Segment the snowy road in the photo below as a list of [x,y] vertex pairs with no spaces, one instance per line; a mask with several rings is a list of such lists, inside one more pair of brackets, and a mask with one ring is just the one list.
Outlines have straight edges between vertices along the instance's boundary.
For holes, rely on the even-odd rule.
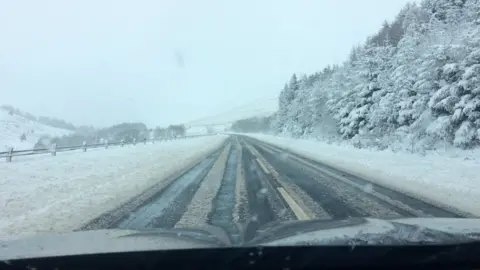
[[214,225],[220,227],[229,235],[232,242],[237,243],[253,238],[258,230],[270,223],[290,220],[333,219],[356,217],[396,218],[401,217],[462,217],[465,213],[452,209],[445,209],[373,183],[255,139],[243,136],[231,136],[223,148],[208,156],[164,187],[155,191],[149,191],[149,195],[125,205],[120,210],[107,213],[87,224],[84,229],[117,228],[129,228],[134,229],[147,228],[198,227]]

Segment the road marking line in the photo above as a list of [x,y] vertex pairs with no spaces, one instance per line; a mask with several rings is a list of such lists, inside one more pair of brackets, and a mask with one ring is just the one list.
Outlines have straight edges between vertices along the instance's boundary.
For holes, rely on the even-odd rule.
[[[358,189],[375,197],[382,201],[386,202],[391,205],[395,206],[416,216],[431,216],[421,210],[415,209],[406,204],[401,201],[394,200],[388,196],[378,192],[373,189],[366,192],[364,186],[349,179],[341,175],[331,171],[325,168],[320,167],[315,164],[305,160],[299,159],[301,158],[294,157],[296,160],[305,165],[312,167],[322,173],[333,178],[353,187]],[[367,181],[369,185],[372,183]]]
[[265,174],[270,175],[271,173],[266,167],[262,161],[257,157],[256,160],[259,164],[261,168],[264,172]]
[[312,219],[293,198],[286,190],[283,185],[278,178],[279,178],[279,174],[275,170],[264,158],[253,146],[247,145],[248,149],[258,158],[255,158],[267,175],[268,174],[273,176],[275,182],[276,182],[281,186],[276,188],[294,214],[298,220],[308,220]]
[[271,173],[267,168],[267,167],[262,160],[260,155],[251,145],[247,145],[247,147],[254,156],[256,156],[255,160],[256,160],[265,174],[270,175]]
[[277,189],[281,195],[290,207],[291,209],[294,213],[298,220],[307,220],[311,219],[309,217],[297,203],[285,190],[283,187],[278,187]]

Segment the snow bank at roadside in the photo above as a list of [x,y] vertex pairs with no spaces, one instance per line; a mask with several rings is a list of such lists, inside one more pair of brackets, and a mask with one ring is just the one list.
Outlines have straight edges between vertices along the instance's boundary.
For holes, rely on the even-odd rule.
[[377,151],[365,149],[357,149],[350,146],[329,144],[317,141],[301,140],[256,134],[248,134],[248,136],[264,141],[345,171],[388,187],[421,197],[439,204],[446,205],[480,216],[480,151],[474,152],[470,151],[463,157],[457,153],[457,157],[453,158],[432,152],[424,156],[406,153],[396,153],[389,151]]
[[223,144],[227,136],[219,135],[151,144],[112,148],[107,150],[101,149],[94,151],[64,155],[60,154],[56,157],[46,156],[9,163],[0,163],[0,240],[20,238],[28,235],[45,232],[54,232],[71,231],[103,213],[117,207],[170,175],[194,162],[198,161],[201,157],[217,149]]

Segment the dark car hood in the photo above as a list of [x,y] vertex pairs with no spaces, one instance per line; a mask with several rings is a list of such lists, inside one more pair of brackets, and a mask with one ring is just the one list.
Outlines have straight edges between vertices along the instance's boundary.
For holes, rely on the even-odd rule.
[[389,244],[393,245],[410,244],[443,243],[441,244],[466,242],[480,239],[480,219],[434,218],[413,218],[382,220],[382,219],[359,218],[339,220],[334,221],[330,220],[319,220],[285,223],[267,227],[262,230],[255,239],[251,240],[251,244],[270,245],[276,246],[283,245],[354,245],[358,244],[369,245],[382,245]]
[[[389,220],[354,218],[356,219],[299,221],[283,223],[272,223],[258,230],[255,238],[241,244],[245,246],[278,246],[311,245],[402,244],[451,243],[457,243],[473,241],[480,239],[480,219],[426,218],[393,219]],[[81,254],[91,254],[134,251],[180,249],[222,247],[230,246],[229,238],[223,230],[216,227],[209,226],[196,229],[168,229],[136,230],[100,230],[65,233],[48,234],[12,241],[0,241],[0,260],[8,260],[24,258],[59,256]]]

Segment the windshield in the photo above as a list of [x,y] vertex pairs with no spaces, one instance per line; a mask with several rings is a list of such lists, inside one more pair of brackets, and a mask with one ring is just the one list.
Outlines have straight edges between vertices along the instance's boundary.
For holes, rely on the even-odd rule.
[[167,249],[202,246],[336,244],[351,241],[362,243],[413,243],[463,241],[477,232],[480,206],[480,1],[470,0],[256,1],[185,0],[181,1],[50,1],[5,1],[0,4],[0,226],[0,242],[22,243],[26,238],[54,244],[74,235],[71,242],[92,245],[93,238],[106,243],[97,247],[102,251],[117,250],[120,245],[136,248],[160,248],[152,235],[170,238],[160,247]]

